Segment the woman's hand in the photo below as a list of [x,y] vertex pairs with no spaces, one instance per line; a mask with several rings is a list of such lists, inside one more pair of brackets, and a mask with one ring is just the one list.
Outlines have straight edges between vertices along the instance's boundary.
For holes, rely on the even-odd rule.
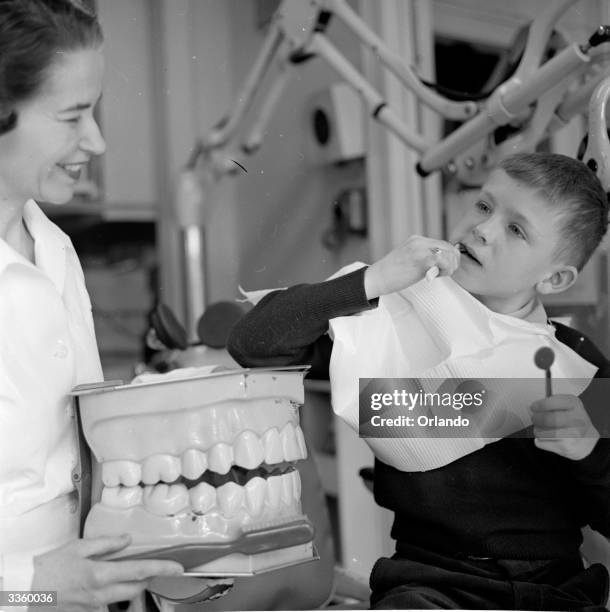
[[107,561],[95,560],[96,556],[117,552],[128,546],[131,540],[130,536],[102,537],[76,540],[34,558],[34,576],[31,590],[47,590],[58,591],[58,606],[50,609],[65,612],[88,612],[97,610],[111,603],[130,600],[138,596],[147,587],[147,580],[157,576],[180,576],[184,571],[181,565],[172,561],[151,560]]
[[364,282],[366,295],[369,300],[404,289],[421,280],[430,268],[437,266],[441,276],[452,275],[459,265],[460,255],[458,248],[445,241],[418,236],[411,236],[402,246],[392,251],[369,267],[365,273]]

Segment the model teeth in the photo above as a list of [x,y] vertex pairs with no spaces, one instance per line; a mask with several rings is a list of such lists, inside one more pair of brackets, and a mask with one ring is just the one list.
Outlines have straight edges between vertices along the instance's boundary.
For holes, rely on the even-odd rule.
[[172,482],[179,478],[181,470],[180,460],[175,456],[163,454],[158,454],[147,458],[142,468],[142,483],[151,485],[162,481],[168,483]]
[[264,463],[270,466],[286,461],[291,462],[304,459],[308,456],[302,429],[289,423],[284,426],[280,434],[277,428],[270,428],[260,439],[257,434],[249,430],[242,432],[231,445],[222,442],[215,445],[206,452],[193,448],[185,450],[180,457],[168,454],[155,454],[145,459],[142,465],[136,462],[126,460],[108,461],[102,464],[102,481],[106,487],[115,487],[121,485],[129,487],[140,484],[151,485],[161,482],[173,483],[182,476],[189,480],[197,480],[208,470],[221,475],[227,474],[233,465],[252,470]]
[[204,514],[210,511],[216,505],[216,489],[208,483],[203,482],[196,485],[196,486],[189,490],[189,494],[191,507],[195,513]]
[[208,455],[208,465],[210,470],[219,474],[225,474],[229,472],[233,462],[233,452],[231,446],[221,442],[213,446]]
[[298,445],[294,425],[291,423],[287,423],[284,427],[281,432],[282,447],[284,455],[284,459],[287,461],[295,461],[299,459],[301,455]]
[[217,489],[217,498],[220,511],[228,518],[235,516],[241,507],[244,497],[244,492],[243,487],[233,482],[228,482]]
[[110,487],[116,487],[119,485],[124,485],[127,487],[135,486],[139,484],[141,480],[142,470],[140,464],[132,461],[124,461],[118,460],[116,461],[110,461],[102,463],[102,481],[105,486]]
[[281,463],[301,460],[307,458],[307,449],[303,433],[300,427],[288,422],[280,431],[274,427],[267,430],[261,438],[251,430],[242,431],[231,445],[221,442],[204,451],[194,448],[186,449],[180,457],[169,454],[154,454],[145,459],[142,465],[136,462],[127,460],[107,461],[102,464],[102,481],[105,486],[114,487],[121,485],[129,487],[140,484],[151,485],[161,482],[173,483],[182,476],[189,480],[197,480],[208,470],[221,475],[227,474],[233,465],[252,470],[264,463],[270,466]]
[[265,480],[260,477],[254,477],[248,481],[244,487],[245,491],[245,496],[246,508],[251,516],[257,516],[261,514],[264,506],[266,489]]
[[112,487],[105,487],[102,492],[101,503],[107,506],[125,509],[140,505],[143,499],[143,488],[136,486],[130,487],[114,486]]
[[169,484],[163,483],[141,487],[105,487],[102,492],[101,503],[106,506],[123,510],[142,505],[149,512],[158,516],[169,516],[187,512],[192,512],[199,515],[217,511],[228,519],[235,516],[243,510],[251,517],[257,517],[264,513],[265,508],[276,511],[284,507],[298,510],[301,496],[301,483],[299,471],[293,470],[281,475],[271,476],[266,479],[259,476],[252,477],[243,487],[230,481],[217,488],[206,482],[201,482],[188,490],[184,484]]
[[164,484],[156,484],[158,485],[144,487],[143,498],[144,507],[151,513],[162,516],[166,516],[176,514],[189,507],[189,497],[188,492],[185,486],[181,484],[170,485]]
[[267,479],[267,494],[266,501],[268,506],[272,509],[278,509],[280,505],[281,501],[282,491],[282,484],[281,480],[282,476],[272,476]]
[[299,471],[294,470],[288,474],[292,477],[293,489],[293,495],[295,500],[298,501],[301,499],[302,489],[302,485]]
[[187,449],[182,456],[182,473],[187,479],[194,480],[198,479],[207,469],[207,457],[204,453],[196,449]]
[[283,505],[289,505],[292,501],[294,497],[294,490],[292,480],[292,473],[288,473],[279,478],[282,486],[280,499]]
[[234,446],[234,456],[235,464],[249,469],[253,469],[259,466],[263,461],[265,457],[265,453],[263,445],[257,435],[251,431],[244,431],[239,436]]
[[182,476],[190,480],[197,480],[208,470],[222,475],[227,474],[233,465],[248,469],[254,469],[264,463],[271,466],[286,461],[291,462],[307,458],[307,450],[305,440],[300,426],[287,423],[280,432],[276,427],[268,428],[261,437],[252,430],[245,430],[238,435],[231,444],[220,442],[205,450],[190,447],[179,456],[168,454],[154,454],[145,459],[142,464],[128,460],[105,461],[102,465],[102,481],[105,486],[135,486],[140,483],[152,485],[161,482],[172,483]]
[[[259,516],[267,511],[300,505],[301,485],[299,473],[293,469],[280,474],[270,467],[279,465],[282,471],[287,469],[286,463],[307,458],[306,442],[300,427],[288,421],[279,431],[276,427],[269,428],[260,436],[252,430],[243,430],[231,443],[219,442],[205,450],[194,448],[186,449],[180,456],[159,453],[147,457],[141,464],[130,460],[107,461],[102,464],[102,481],[104,485],[101,500],[103,505],[121,509],[143,506],[147,511],[159,516],[170,516],[186,511],[203,514],[215,511],[229,518],[244,510],[249,516]],[[228,475],[234,466],[258,472],[245,477],[238,469],[234,476]],[[188,488],[181,480],[200,481]]]
[[295,433],[300,456],[300,458],[307,458],[308,453],[307,452],[307,448],[303,432],[301,427],[297,426],[295,429]]
[[282,447],[282,444],[279,432],[277,428],[273,427],[265,432],[263,436],[263,444],[265,448],[265,462],[270,465],[284,461],[284,455]]

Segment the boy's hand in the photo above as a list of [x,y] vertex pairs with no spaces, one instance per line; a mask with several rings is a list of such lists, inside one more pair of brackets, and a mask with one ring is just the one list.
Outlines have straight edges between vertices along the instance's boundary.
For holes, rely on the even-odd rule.
[[588,456],[592,451],[600,437],[599,433],[593,425],[580,399],[572,395],[554,395],[534,402],[530,408],[534,427],[535,443],[538,448],[552,452],[573,460],[579,460]]
[[364,282],[366,295],[369,300],[404,289],[421,280],[432,266],[438,266],[440,276],[452,275],[459,265],[460,254],[458,248],[445,241],[418,236],[411,236],[402,246],[392,251],[369,267],[365,273]]

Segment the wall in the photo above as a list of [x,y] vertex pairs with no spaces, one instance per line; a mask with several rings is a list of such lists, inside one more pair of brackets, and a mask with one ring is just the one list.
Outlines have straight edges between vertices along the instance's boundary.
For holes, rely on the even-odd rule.
[[[243,161],[248,171],[235,178],[225,178],[205,200],[206,270],[207,302],[236,297],[238,283],[249,288],[283,285],[305,280],[317,280],[329,275],[345,263],[368,257],[366,238],[352,238],[340,254],[330,253],[322,247],[320,239],[331,220],[332,200],[343,187],[364,186],[365,178],[363,162],[357,162],[340,168],[315,165],[307,156],[306,107],[310,96],[336,80],[334,73],[319,61],[313,60],[298,70],[277,108],[259,153]],[[230,110],[262,45],[265,33],[257,25],[257,3],[252,0],[152,0],[152,10],[154,79],[156,92],[156,140],[161,159],[157,174],[159,209],[159,233],[162,298],[178,312],[182,311],[180,288],[181,264],[179,254],[180,242],[173,220],[172,208],[176,205],[174,185],[195,139],[205,135]],[[354,44],[344,43],[349,37],[338,23],[331,25],[332,37],[353,63],[358,61],[360,49]]]
[[[119,0],[99,0],[108,31],[109,69],[113,84],[105,114],[110,146],[106,166],[116,180],[108,190],[109,199],[124,205],[136,191],[149,190],[137,199],[153,200],[159,206],[157,214],[161,272],[161,298],[178,312],[184,311],[181,284],[180,238],[174,223],[175,187],[181,168],[197,138],[205,134],[229,109],[263,43],[265,32],[258,28],[257,2],[250,0],[152,0],[148,4],[138,0],[128,11]],[[351,236],[340,252],[330,252],[321,245],[321,236],[331,223],[333,199],[346,187],[365,186],[367,169],[362,161],[338,167],[317,165],[308,155],[309,133],[307,110],[310,97],[339,79],[319,58],[298,67],[268,127],[261,152],[244,161],[248,171],[235,178],[225,179],[207,200],[206,231],[207,246],[205,268],[208,302],[236,296],[238,283],[249,288],[282,285],[324,278],[346,263],[356,260],[369,260],[369,240]],[[360,68],[362,49],[336,18],[329,28],[330,38],[352,63]],[[136,44],[138,61],[145,67],[141,74],[126,74],[133,61],[121,66],[120,58],[129,44]],[[147,122],[152,128],[138,137],[124,122],[135,114],[139,123]],[[143,147],[149,155],[124,160],[125,146],[132,152]],[[141,114],[137,112],[139,98],[147,101]],[[120,99],[131,91],[130,107]],[[140,180],[137,172],[152,175]],[[137,7],[136,18],[129,18]]]
[[153,66],[150,60],[152,43],[150,35],[149,9],[145,0],[98,0],[98,15],[105,33],[104,51],[106,62],[104,94],[98,108],[101,128],[107,143],[107,153],[100,158],[102,169],[102,197],[105,207],[105,218],[153,218],[158,199],[158,192],[155,174],[158,149],[157,132],[153,115]]
[[[269,125],[262,149],[245,163],[248,171],[237,180],[236,216],[239,259],[239,284],[248,289],[283,286],[300,282],[321,280],[346,263],[359,259],[369,259],[366,239],[350,238],[342,252],[335,254],[324,249],[320,240],[323,232],[330,225],[332,199],[345,187],[364,186],[364,164],[355,162],[343,167],[315,165],[308,155],[308,118],[306,110],[310,96],[337,80],[335,74],[317,58],[300,67],[287,88]],[[263,41],[264,32],[257,29],[256,3],[239,0],[228,0],[231,17],[231,39],[240,43],[233,46],[234,90],[241,85]],[[359,48],[336,19],[329,27],[330,37],[355,65],[359,60]]]

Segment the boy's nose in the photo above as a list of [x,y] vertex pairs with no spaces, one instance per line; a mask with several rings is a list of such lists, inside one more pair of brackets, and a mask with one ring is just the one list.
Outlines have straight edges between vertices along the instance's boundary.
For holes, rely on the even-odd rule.
[[484,244],[487,244],[493,240],[496,230],[494,224],[489,221],[476,225],[473,229],[473,233],[476,239]]

